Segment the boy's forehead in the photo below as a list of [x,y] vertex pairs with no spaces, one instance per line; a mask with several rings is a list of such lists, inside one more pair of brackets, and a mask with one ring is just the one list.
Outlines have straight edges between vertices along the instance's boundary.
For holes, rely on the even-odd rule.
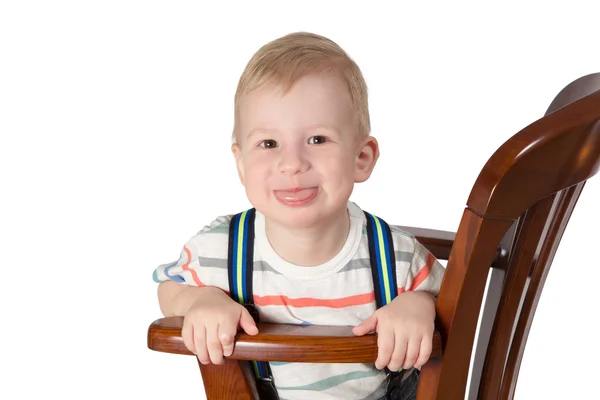
[[355,119],[351,100],[348,89],[341,80],[329,75],[319,74],[317,75],[309,75],[301,78],[291,86],[286,93],[282,84],[270,82],[240,97],[239,106],[239,121],[245,131],[256,128],[260,126],[266,129],[275,129],[279,126],[298,124],[310,126],[314,125],[337,126],[345,125]]

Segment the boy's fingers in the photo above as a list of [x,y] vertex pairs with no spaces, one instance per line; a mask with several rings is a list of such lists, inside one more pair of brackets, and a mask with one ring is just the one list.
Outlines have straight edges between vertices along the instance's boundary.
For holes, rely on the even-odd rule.
[[218,326],[211,328],[207,328],[206,333],[206,343],[210,360],[214,364],[218,365],[223,363],[223,348],[218,336]]
[[420,345],[419,355],[417,360],[415,364],[415,366],[420,368],[423,365],[428,361],[432,351],[432,337],[424,337]]
[[378,337],[377,341],[378,347],[378,355],[377,359],[375,363],[376,368],[381,370],[388,365],[393,350],[395,346],[395,342],[394,335],[393,331],[389,329],[382,329],[378,333]]
[[198,325],[194,327],[194,345],[196,350],[196,354],[199,361],[203,364],[208,364],[210,361],[209,355],[207,350],[206,341],[206,329],[204,325]]
[[421,343],[421,339],[412,339],[408,341],[406,349],[406,353],[402,367],[404,369],[408,369],[412,368],[415,364],[419,355],[419,352]]
[[183,323],[182,330],[182,337],[186,348],[194,354],[196,354],[196,349],[194,343],[194,332],[193,325],[186,319],[185,318]]
[[228,319],[221,322],[218,331],[219,339],[222,345],[223,352],[223,356],[229,356],[233,353],[235,335],[237,331],[237,324],[234,319]]
[[247,308],[243,308],[241,314],[239,323],[241,328],[248,334],[251,335],[255,335],[258,333],[258,329],[254,320],[250,314],[246,309]]
[[397,371],[402,368],[403,363],[406,355],[407,349],[407,340],[402,336],[396,336],[393,351],[391,354],[390,361],[387,363],[387,367],[392,371]]
[[377,319],[375,315],[374,314],[372,315],[357,326],[353,328],[353,333],[358,336],[361,336],[366,334],[370,332],[374,332],[376,330],[377,326]]

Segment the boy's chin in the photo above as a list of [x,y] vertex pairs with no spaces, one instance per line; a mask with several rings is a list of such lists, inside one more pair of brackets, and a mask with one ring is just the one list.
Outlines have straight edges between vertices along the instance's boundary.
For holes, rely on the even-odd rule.
[[310,207],[291,207],[288,209],[284,206],[280,206],[275,209],[275,207],[272,208],[263,213],[267,218],[272,220],[278,224],[289,229],[304,229],[313,227],[319,224],[322,219],[318,208]]

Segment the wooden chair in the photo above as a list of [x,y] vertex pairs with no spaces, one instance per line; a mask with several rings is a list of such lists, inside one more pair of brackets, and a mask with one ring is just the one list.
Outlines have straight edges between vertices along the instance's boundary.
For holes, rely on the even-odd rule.
[[[600,72],[577,79],[562,90],[551,104],[545,116],[522,130],[507,141],[491,156],[475,182],[456,233],[406,227],[438,258],[449,260],[436,305],[437,317],[432,358],[423,366],[417,399],[464,399],[473,347],[475,351],[470,390],[479,399],[512,399],[529,330],[544,283],[563,233],[586,181],[600,168]],[[355,337],[347,327],[296,326],[259,324],[260,334],[254,337],[241,333],[237,336],[234,354],[221,366],[199,364],[208,399],[258,399],[255,383],[245,360],[304,362],[374,362],[377,354],[376,335]],[[163,318],[152,322],[148,332],[148,347],[153,350],[178,354],[189,354],[181,338],[182,318]],[[483,300],[485,300],[478,337],[474,336]],[[489,273],[490,279],[487,296],[483,297]]]

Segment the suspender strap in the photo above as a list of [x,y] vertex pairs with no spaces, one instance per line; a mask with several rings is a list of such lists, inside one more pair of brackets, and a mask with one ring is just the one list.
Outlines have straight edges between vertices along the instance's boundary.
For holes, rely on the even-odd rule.
[[364,211],[367,219],[367,229],[371,268],[373,277],[377,307],[380,308],[388,304],[398,295],[396,275],[396,261],[394,252],[393,241],[389,225],[381,219]]
[[[250,313],[256,322],[259,322],[258,313],[254,307],[253,298],[253,267],[254,231],[255,209],[253,208],[233,216],[230,222],[229,233],[228,258],[228,276],[230,292],[230,296],[236,301],[243,305]],[[268,362],[256,361],[251,361],[254,372],[259,393],[263,393],[265,398],[273,399],[277,399],[277,392],[274,385],[270,368]]]
[[230,222],[229,233],[229,245],[228,264],[229,278],[230,296],[242,305],[253,304],[252,278],[253,262],[254,232],[255,209],[250,209],[234,216]]
[[[378,309],[388,304],[398,295],[396,273],[396,261],[391,230],[388,224],[383,220],[364,211],[367,219],[367,229],[369,253],[377,307]],[[398,376],[401,370],[392,372],[386,367],[385,369],[388,374],[388,379],[393,379]]]

